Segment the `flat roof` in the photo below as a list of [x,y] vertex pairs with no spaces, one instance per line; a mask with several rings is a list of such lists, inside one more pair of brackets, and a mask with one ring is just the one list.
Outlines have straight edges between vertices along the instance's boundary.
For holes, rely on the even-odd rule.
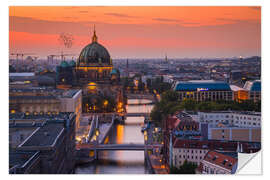
[[50,120],[64,120],[69,118],[71,114],[74,114],[70,112],[61,112],[57,114],[49,114],[51,115],[45,114],[36,114],[38,115],[32,114],[27,115],[24,113],[13,113],[15,114],[10,113],[9,116],[9,118],[12,122],[12,120],[29,119],[34,119],[39,120],[37,119]]
[[59,136],[63,133],[64,129],[64,127],[62,123],[49,123],[44,126],[39,128],[31,135],[21,144],[20,143],[19,147],[46,147],[50,146],[53,147]]
[[23,72],[21,73],[9,73],[9,76],[18,76],[16,77],[21,76],[19,77],[26,76],[35,76],[35,73],[33,72]]
[[17,165],[17,166],[21,167],[25,165],[28,162],[35,156],[37,155],[38,151],[35,151],[31,152],[9,152],[9,168],[11,168]]
[[201,80],[195,81],[181,81],[177,82],[174,90],[179,91],[231,91],[231,89],[228,83],[220,81],[206,80],[207,81]]
[[77,94],[80,90],[76,89],[70,89],[72,90],[65,91],[62,95],[62,97],[66,97],[71,98]]
[[246,90],[242,88],[235,85],[230,85],[230,88],[234,91],[235,91]]

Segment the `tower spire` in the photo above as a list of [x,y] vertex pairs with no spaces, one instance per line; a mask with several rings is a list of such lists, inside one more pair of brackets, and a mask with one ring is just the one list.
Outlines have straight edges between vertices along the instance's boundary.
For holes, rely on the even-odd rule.
[[92,43],[97,42],[97,38],[95,28],[95,24],[94,26],[94,33],[92,37]]

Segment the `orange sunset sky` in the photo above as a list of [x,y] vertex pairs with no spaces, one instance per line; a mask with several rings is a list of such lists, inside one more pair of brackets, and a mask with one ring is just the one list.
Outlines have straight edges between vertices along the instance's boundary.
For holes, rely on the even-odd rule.
[[[181,7],[174,6],[170,7],[138,7],[100,6],[96,7],[78,6],[68,6],[64,7],[58,6],[33,6],[29,7],[21,6],[11,6],[9,9],[9,43],[10,53],[34,53],[40,57],[44,58],[50,54],[59,54],[62,50],[66,53],[79,54],[81,49],[89,43],[90,43],[94,25],[95,25],[99,43],[105,46],[108,50],[112,58],[163,58],[166,53],[169,58],[189,58],[224,57],[261,55],[261,11],[260,7]],[[58,42],[59,33],[71,33],[74,37],[74,45],[70,48],[66,48]]]

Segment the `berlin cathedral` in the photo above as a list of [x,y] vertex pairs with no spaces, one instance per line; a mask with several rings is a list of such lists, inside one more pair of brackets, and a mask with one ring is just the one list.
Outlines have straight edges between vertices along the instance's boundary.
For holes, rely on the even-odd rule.
[[107,108],[110,112],[112,109],[117,110],[118,105],[123,103],[123,89],[120,83],[120,74],[119,70],[113,68],[112,60],[108,51],[105,47],[98,43],[98,39],[95,29],[94,30],[91,43],[87,45],[82,49],[80,54],[77,60],[77,62],[73,61],[68,62],[63,60],[56,69],[56,76],[57,88],[62,89],[82,89],[83,93],[83,112],[107,112],[103,109],[98,109],[100,101],[105,101],[105,105],[109,101],[114,101],[110,104],[114,104],[111,108]]

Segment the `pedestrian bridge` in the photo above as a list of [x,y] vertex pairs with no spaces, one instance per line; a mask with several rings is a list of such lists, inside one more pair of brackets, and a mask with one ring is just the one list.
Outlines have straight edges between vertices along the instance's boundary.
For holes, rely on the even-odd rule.
[[131,143],[129,144],[100,144],[96,145],[90,144],[77,144],[76,147],[77,150],[94,150],[103,151],[110,150],[108,151],[114,150],[137,151],[150,150],[155,148],[159,148],[163,146],[159,144],[151,144],[147,145],[143,144],[135,144]]

